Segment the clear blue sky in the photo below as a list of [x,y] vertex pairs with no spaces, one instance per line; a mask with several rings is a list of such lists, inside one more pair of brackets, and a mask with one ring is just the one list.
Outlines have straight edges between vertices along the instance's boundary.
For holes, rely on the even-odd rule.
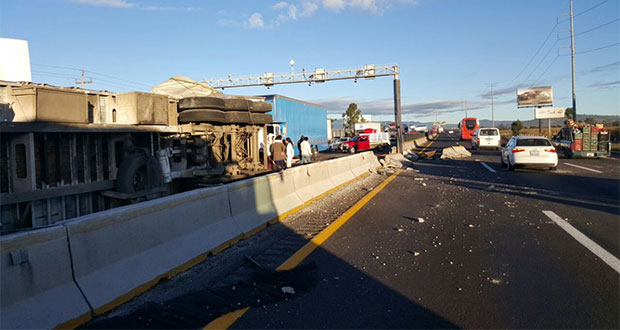
[[[570,47],[568,31],[569,0],[335,0],[245,1],[133,0],[0,0],[0,36],[9,38],[24,39],[29,42],[34,81],[63,86],[73,85],[82,68],[96,82],[88,88],[118,91],[147,90],[174,75],[184,75],[196,80],[224,78],[229,74],[240,76],[259,75],[267,72],[284,73],[290,71],[289,60],[295,59],[295,71],[360,67],[366,64],[399,64],[404,120],[430,121],[436,118],[453,124],[463,117],[462,104],[467,100],[470,115],[483,119],[491,119],[488,83],[495,83],[495,120],[533,119],[533,109],[517,109],[515,88],[522,85],[554,86],[554,106],[571,107]],[[577,107],[580,114],[620,114],[620,0],[574,0],[576,43]],[[363,112],[381,120],[393,119],[392,78],[379,78],[373,81],[341,81],[309,86],[303,84],[255,88],[226,89],[226,93],[247,95],[280,94],[326,105],[332,115],[342,114],[350,102],[356,102]]]

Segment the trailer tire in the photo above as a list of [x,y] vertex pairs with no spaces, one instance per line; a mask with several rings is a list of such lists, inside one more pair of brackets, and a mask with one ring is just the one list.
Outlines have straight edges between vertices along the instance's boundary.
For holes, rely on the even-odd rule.
[[350,154],[354,154],[356,150],[355,151],[355,147],[350,147],[348,150],[348,151]]
[[271,115],[259,113],[255,113],[239,111],[229,111],[225,113],[225,122],[231,124],[265,124],[271,122]]
[[[124,193],[132,193],[163,186],[164,182],[163,173],[158,160],[154,157],[148,156],[141,152],[136,152],[128,155],[123,160],[119,169],[116,181],[117,191]],[[138,202],[145,200],[149,200],[161,197],[161,193],[157,193],[133,199],[131,199],[132,204]]]
[[270,103],[262,101],[253,101],[245,99],[239,98],[232,98],[230,99],[224,99],[225,106],[224,110],[229,111],[247,111],[261,113],[265,113],[271,111],[272,107]]
[[220,110],[214,109],[190,109],[179,113],[178,119],[179,123],[202,122],[208,122],[225,123],[226,119],[225,112]]
[[249,101],[250,109],[251,112],[264,113],[272,111],[272,104],[268,102],[260,101]]
[[225,107],[225,102],[223,98],[213,97],[204,96],[202,97],[189,97],[180,99],[178,105],[178,111],[180,112],[191,109],[212,109],[223,110]]

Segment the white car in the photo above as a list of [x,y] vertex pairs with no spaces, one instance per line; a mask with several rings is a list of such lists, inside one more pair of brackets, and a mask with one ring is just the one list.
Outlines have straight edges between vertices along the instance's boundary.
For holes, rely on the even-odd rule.
[[339,151],[340,149],[340,145],[344,142],[348,141],[350,139],[348,138],[341,138],[333,140],[328,147],[330,151]]
[[537,136],[517,136],[511,138],[504,148],[502,148],[501,157],[501,164],[509,170],[514,171],[516,167],[547,168],[551,170],[556,170],[558,163],[558,156],[556,150],[549,140],[545,137]]
[[501,139],[499,129],[495,128],[478,128],[472,136],[471,145],[472,149],[485,148],[493,148],[497,150],[501,149]]

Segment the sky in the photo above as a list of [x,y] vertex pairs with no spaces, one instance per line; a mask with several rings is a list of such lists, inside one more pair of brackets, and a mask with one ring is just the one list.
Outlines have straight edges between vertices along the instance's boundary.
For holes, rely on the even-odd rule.
[[[86,70],[86,78],[94,80],[86,88],[119,92],[145,91],[173,76],[182,75],[198,81],[277,73],[358,68],[370,65],[399,65],[403,121],[442,121],[456,123],[466,115],[491,120],[491,94],[494,120],[534,119],[533,108],[516,108],[516,89],[531,86],[553,86],[554,106],[572,107],[569,8],[569,0],[292,0],[285,1],[239,0],[214,1],[202,0],[0,0],[0,37],[28,40],[33,81],[60,86],[74,86],[82,70]],[[620,115],[620,0],[574,0],[576,98],[578,114]],[[326,106],[330,118],[339,118],[350,103],[356,103],[363,113],[372,115],[373,120],[394,120],[393,77],[381,77],[373,80],[343,80],[311,85],[299,84],[225,89],[225,93],[240,95],[279,94]]]

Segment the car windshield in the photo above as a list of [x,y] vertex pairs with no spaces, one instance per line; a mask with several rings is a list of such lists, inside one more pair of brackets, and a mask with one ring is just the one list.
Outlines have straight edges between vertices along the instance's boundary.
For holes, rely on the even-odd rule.
[[518,139],[516,143],[516,146],[551,146],[551,144],[547,139],[533,138],[527,138],[523,139]]
[[352,138],[351,141],[357,141],[359,138],[359,136],[356,136]]
[[338,141],[340,142],[344,142],[348,140],[348,138],[342,138]]
[[499,135],[497,131],[498,130],[480,130],[479,135],[484,136],[495,136]]
[[465,127],[470,130],[473,130],[475,128],[476,124],[476,120],[465,120]]

